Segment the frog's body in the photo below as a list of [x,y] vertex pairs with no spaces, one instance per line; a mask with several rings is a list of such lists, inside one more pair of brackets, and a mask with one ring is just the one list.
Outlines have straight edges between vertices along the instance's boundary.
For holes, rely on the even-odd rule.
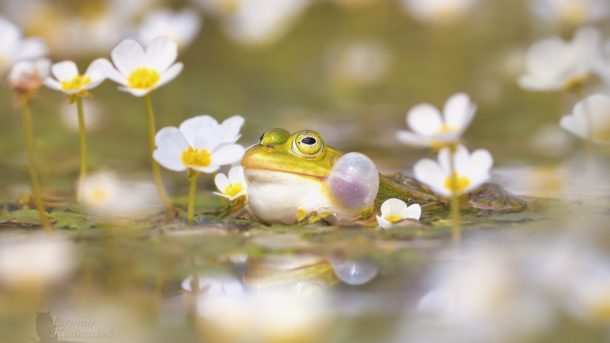
[[[380,175],[372,161],[362,154],[354,153],[345,154],[325,144],[319,134],[310,130],[299,131],[293,134],[281,129],[273,129],[264,133],[259,143],[248,149],[242,161],[248,185],[248,197],[250,210],[261,222],[291,224],[312,216],[321,216],[331,221],[340,222],[350,221],[370,213],[388,198],[399,198],[410,204],[417,203],[431,207],[445,207],[445,202],[416,181],[399,176],[387,177]],[[502,210],[509,211],[523,206],[522,202],[509,202]]]

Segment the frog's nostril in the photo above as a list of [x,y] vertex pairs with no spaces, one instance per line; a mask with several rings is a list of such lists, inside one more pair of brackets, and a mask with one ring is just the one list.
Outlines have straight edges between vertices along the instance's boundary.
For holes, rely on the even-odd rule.
[[272,145],[267,145],[265,146],[266,150],[270,152],[275,150],[275,147]]

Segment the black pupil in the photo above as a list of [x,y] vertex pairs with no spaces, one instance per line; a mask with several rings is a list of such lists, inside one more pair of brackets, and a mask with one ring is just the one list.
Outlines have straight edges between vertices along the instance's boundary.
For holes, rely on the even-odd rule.
[[316,143],[316,139],[312,137],[306,137],[301,140],[301,143],[308,145],[312,145]]

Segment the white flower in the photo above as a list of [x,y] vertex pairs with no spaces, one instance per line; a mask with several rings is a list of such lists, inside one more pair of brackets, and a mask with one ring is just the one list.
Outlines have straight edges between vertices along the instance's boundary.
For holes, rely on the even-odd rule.
[[420,160],[414,167],[414,174],[417,180],[429,186],[432,190],[440,195],[448,197],[454,194],[459,195],[475,189],[490,179],[493,160],[491,155],[487,150],[479,149],[470,154],[464,146],[459,145],[453,155],[454,175],[451,174],[450,162],[451,154],[449,148],[445,148],[440,151],[438,155],[438,162],[428,159]]
[[167,127],[160,130],[156,136],[157,149],[153,153],[155,160],[165,168],[175,171],[183,171],[189,169],[205,173],[212,173],[217,171],[221,166],[235,163],[241,160],[245,151],[242,146],[234,143],[239,137],[238,133],[244,119],[237,115],[228,119],[222,124],[218,124],[215,120],[211,121],[209,116],[200,116],[184,121],[179,128],[173,127]]
[[120,90],[128,92],[135,96],[141,97],[173,80],[182,71],[183,63],[174,63],[177,57],[177,44],[173,41],[165,37],[158,37],[144,48],[140,44],[133,40],[124,40],[112,50],[111,57],[116,69],[107,63],[107,77],[121,85]]
[[324,341],[324,334],[328,324],[332,319],[326,299],[323,295],[316,293],[309,295],[274,289],[270,291],[262,289],[252,293],[236,294],[203,294],[197,298],[197,314],[206,329],[202,331],[206,341],[241,342],[319,342]]
[[477,0],[401,0],[401,3],[407,12],[417,19],[424,22],[444,24],[452,22],[465,16],[477,4]]
[[386,229],[392,227],[396,223],[406,219],[419,220],[421,215],[421,208],[419,204],[415,204],[408,206],[404,201],[394,198],[385,200],[381,207],[381,216],[376,216],[379,227]]
[[21,60],[34,59],[43,57],[47,52],[46,46],[42,40],[38,38],[34,38],[24,39],[21,30],[13,23],[4,18],[0,17],[0,40],[0,74],[15,63]]
[[558,36],[545,39],[535,43],[528,51],[526,57],[526,74],[520,77],[519,83],[523,88],[536,91],[570,90],[586,81],[592,74],[597,73],[601,62],[601,33],[594,28],[586,27],[578,30],[571,41],[565,41]]
[[591,141],[598,144],[610,144],[610,97],[600,94],[595,94],[577,103],[574,108],[572,113],[561,118],[560,125],[562,128],[574,134],[583,139]]
[[38,59],[36,60],[26,60],[18,62],[13,66],[9,74],[8,80],[11,88],[15,91],[21,93],[27,93],[39,89],[48,75],[50,67],[50,61],[47,59]]
[[345,44],[331,48],[326,59],[327,69],[330,76],[338,82],[352,83],[359,85],[365,85],[374,83],[380,80],[388,71],[390,62],[390,55],[388,50],[382,45],[377,42],[369,42],[364,41]]
[[74,246],[68,241],[63,239],[56,235],[52,236],[46,235],[33,235],[26,238],[5,239],[0,246],[0,283],[13,287],[38,287],[57,283],[65,279],[72,271],[76,261]]
[[[498,338],[511,337],[507,341],[529,341],[524,338],[548,327],[552,319],[550,308],[535,289],[531,289],[521,278],[519,260],[512,254],[495,246],[484,246],[465,252],[455,264],[443,265],[435,270],[434,287],[421,298],[417,306],[418,316],[425,318],[426,322],[437,324],[431,326],[457,341],[480,342],[505,341]],[[430,338],[439,333],[431,332],[424,336],[432,336],[417,341],[439,341]]]
[[215,184],[219,192],[214,192],[214,194],[224,197],[230,200],[233,200],[246,195],[247,193],[247,186],[244,174],[244,170],[242,166],[235,166],[230,169],[227,175],[220,173],[217,174],[214,179]]
[[133,182],[129,182],[122,179],[116,174],[112,172],[105,171],[92,174],[87,177],[82,184],[79,192],[82,202],[89,211],[97,215],[110,218],[121,218],[138,217],[150,214],[159,209],[161,205],[158,200],[156,189],[153,183],[141,181]]
[[48,87],[62,92],[69,95],[82,94],[96,87],[105,80],[106,61],[102,59],[97,59],[91,63],[84,74],[80,74],[75,63],[71,61],[65,61],[53,64],[51,67],[51,73],[53,77],[49,77],[45,79],[44,84]]
[[607,0],[530,0],[532,12],[539,18],[552,23],[563,24],[568,24],[573,26],[577,26],[589,22],[600,20],[608,16],[610,12],[610,5]]
[[436,147],[454,143],[459,140],[470,124],[476,111],[476,105],[472,102],[467,94],[461,93],[457,93],[449,98],[445,103],[442,117],[437,108],[429,104],[421,104],[414,107],[408,112],[406,117],[407,125],[413,131],[401,131],[397,132],[396,136],[398,140],[407,145]]
[[162,37],[169,38],[177,44],[179,48],[184,48],[190,44],[196,36],[201,26],[201,20],[198,14],[194,11],[189,9],[185,9],[179,12],[173,12],[166,9],[162,9],[153,12],[148,15],[138,30],[138,37],[139,41],[146,45],[152,42],[155,38]]
[[220,16],[225,30],[232,38],[241,43],[251,45],[255,45],[266,44],[274,42],[278,39],[287,31],[291,24],[298,15],[302,13],[309,3],[309,0],[293,0],[289,1],[281,0],[198,0],[204,8]]

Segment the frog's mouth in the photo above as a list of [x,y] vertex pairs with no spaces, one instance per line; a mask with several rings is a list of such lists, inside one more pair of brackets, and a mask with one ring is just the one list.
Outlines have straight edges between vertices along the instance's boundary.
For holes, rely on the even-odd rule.
[[299,168],[292,164],[286,163],[283,155],[274,156],[272,153],[263,157],[257,154],[251,153],[249,149],[244,156],[241,162],[242,165],[246,171],[251,170],[258,170],[281,173],[290,174],[304,177],[315,178],[321,180],[325,179],[328,173],[321,170],[315,166],[310,165],[305,162],[305,167]]

